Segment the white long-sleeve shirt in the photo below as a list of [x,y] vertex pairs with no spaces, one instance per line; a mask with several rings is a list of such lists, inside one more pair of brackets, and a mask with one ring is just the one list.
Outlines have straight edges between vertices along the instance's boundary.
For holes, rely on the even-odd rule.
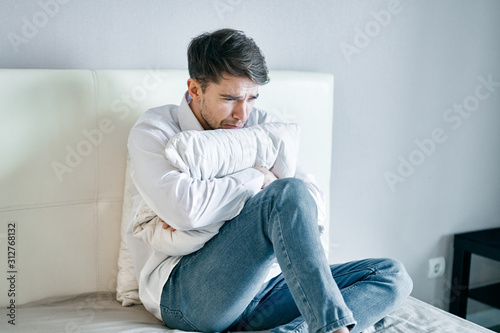
[[[189,107],[188,96],[186,92],[179,106],[167,105],[148,110],[136,123],[130,131],[128,146],[131,164],[131,175],[136,188],[144,201],[159,217],[175,229],[181,231],[203,228],[217,222],[229,220],[237,216],[248,199],[261,190],[264,178],[261,172],[253,168],[249,168],[224,177],[207,180],[192,179],[169,164],[163,154],[164,150],[169,139],[178,132],[190,130],[204,130]],[[129,229],[128,238],[129,246],[139,284],[139,295],[146,309],[152,313],[161,321],[161,315],[159,305],[163,287],[172,270],[179,261],[181,256],[173,257],[156,252],[141,241],[132,236],[132,224]],[[325,210],[323,193],[317,186],[312,175],[308,174],[298,165],[295,177],[303,180],[316,201],[320,220],[324,220]],[[250,114],[246,126],[269,122],[273,119],[264,111],[254,108]],[[269,273],[273,276],[279,273],[279,269]]]

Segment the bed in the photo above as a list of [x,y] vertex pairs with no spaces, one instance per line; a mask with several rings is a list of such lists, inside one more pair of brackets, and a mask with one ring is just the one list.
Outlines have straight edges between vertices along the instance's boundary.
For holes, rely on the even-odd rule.
[[[181,331],[168,329],[152,315],[147,312],[141,304],[123,308],[116,300],[114,293],[105,293],[101,292],[68,297],[58,297],[32,303],[21,307],[18,312],[19,319],[15,332],[135,332],[163,332],[180,333]],[[429,305],[410,296],[402,307],[392,313],[376,324],[365,331],[367,333],[371,332],[390,333],[423,332],[456,333],[493,332],[475,324]],[[10,327],[3,322],[0,326],[2,333]]]
[[[5,250],[0,269],[8,277],[0,279],[0,331],[35,332],[171,332],[139,304],[131,305],[123,300],[133,298],[134,286],[123,282],[131,279],[129,263],[122,254],[126,246],[122,232],[129,213],[126,172],[127,158],[126,142],[129,130],[142,112],[151,107],[166,104],[178,104],[186,88],[187,71],[150,69],[138,70],[58,70],[4,69],[0,72],[0,132],[2,136],[2,162],[0,166],[0,243]],[[286,71],[270,71],[271,82],[260,90],[258,106],[272,113],[278,121],[299,123],[302,127],[299,160],[316,176],[329,201],[333,112],[333,78],[330,74]],[[403,306],[372,327],[368,332],[489,332],[478,326],[410,297]],[[328,224],[322,241],[328,245]]]

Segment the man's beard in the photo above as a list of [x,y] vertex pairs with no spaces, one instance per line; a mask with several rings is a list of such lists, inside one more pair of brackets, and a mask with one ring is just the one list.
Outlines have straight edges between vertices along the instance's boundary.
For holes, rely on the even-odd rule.
[[202,118],[211,130],[224,128],[222,127],[226,126],[231,127],[244,127],[246,123],[247,122],[241,122],[237,120],[235,121],[223,120],[218,124],[215,123],[215,120],[212,119],[208,116],[213,114],[210,109],[206,104],[204,99],[202,99],[200,103],[200,114]]
[[216,125],[211,122],[206,115],[212,114],[209,111],[209,109],[205,103],[206,102],[202,99],[201,103],[200,104],[200,114],[202,118],[211,130],[216,129],[217,129]]

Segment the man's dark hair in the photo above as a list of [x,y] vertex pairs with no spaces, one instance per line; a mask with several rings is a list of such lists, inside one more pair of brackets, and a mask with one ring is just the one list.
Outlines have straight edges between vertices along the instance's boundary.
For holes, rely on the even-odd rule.
[[208,33],[204,33],[192,39],[187,50],[189,76],[200,83],[203,92],[210,83],[219,83],[224,74],[237,77],[246,77],[259,85],[263,85],[269,82],[268,71],[264,56],[252,38],[246,37],[242,31],[230,29],[223,29]]

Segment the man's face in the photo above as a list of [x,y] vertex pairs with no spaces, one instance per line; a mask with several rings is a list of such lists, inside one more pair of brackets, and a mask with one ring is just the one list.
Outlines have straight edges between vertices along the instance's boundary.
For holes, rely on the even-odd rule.
[[193,111],[200,122],[205,129],[218,129],[223,128],[230,129],[243,127],[247,121],[250,113],[258,96],[259,85],[245,77],[235,77],[226,75],[218,84],[214,83],[210,83],[203,92],[199,88],[199,96],[198,105],[192,105]]

